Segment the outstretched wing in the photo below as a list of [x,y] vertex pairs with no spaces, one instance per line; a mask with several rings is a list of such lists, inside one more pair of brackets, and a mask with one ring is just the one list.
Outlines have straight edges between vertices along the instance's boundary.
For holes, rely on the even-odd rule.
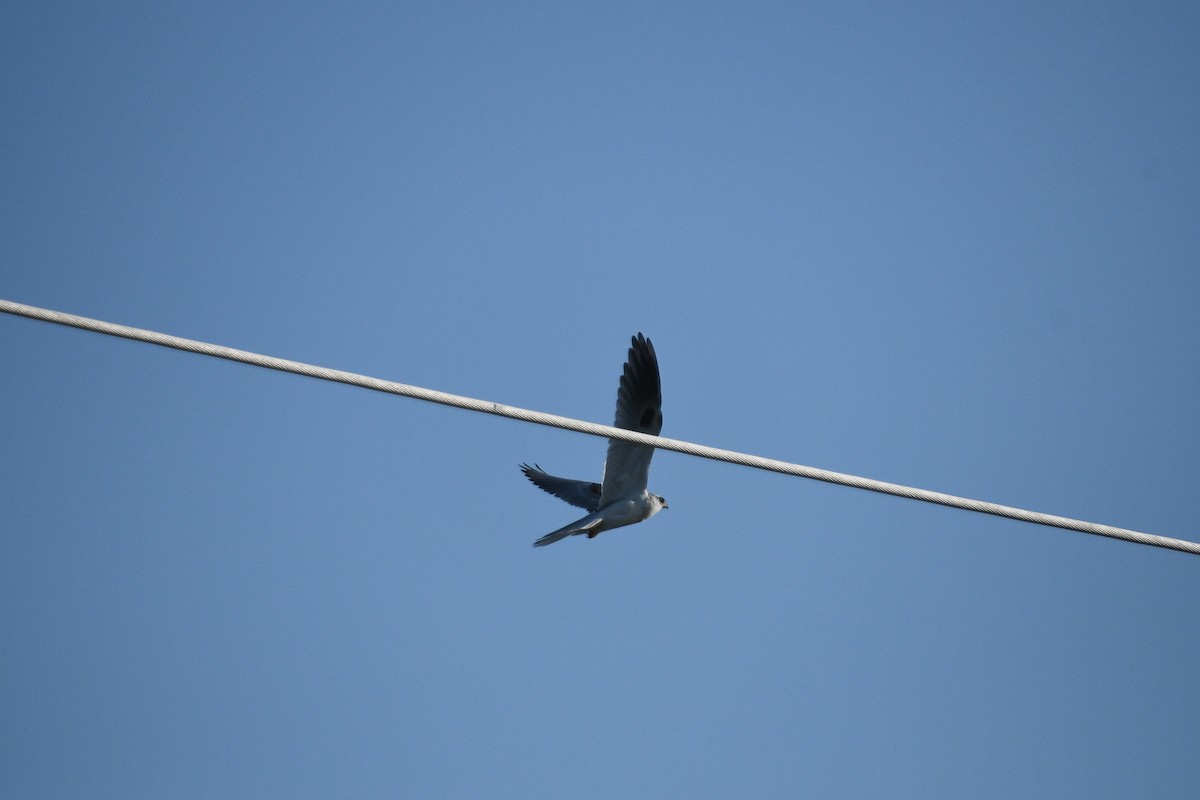
[[534,484],[545,491],[573,505],[594,513],[599,507],[601,495],[601,484],[556,477],[542,471],[538,465],[531,467],[523,463],[520,468],[524,475]]
[[[638,333],[632,340],[619,388],[614,427],[655,435],[659,434],[663,424],[660,373],[654,348],[649,339]],[[652,447],[610,439],[605,466],[600,503],[602,507],[617,500],[641,494],[647,487],[649,466],[654,451]]]

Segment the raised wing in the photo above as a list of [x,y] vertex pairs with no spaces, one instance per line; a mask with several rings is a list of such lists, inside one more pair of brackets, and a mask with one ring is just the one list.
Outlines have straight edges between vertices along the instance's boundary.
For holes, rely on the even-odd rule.
[[531,467],[522,463],[521,470],[530,481],[543,490],[575,506],[594,512],[599,508],[601,495],[601,485],[597,483],[563,478],[550,475],[541,470],[539,466]]
[[[661,408],[661,380],[656,356],[652,343],[639,332],[633,339],[620,383],[617,401],[615,427],[655,435],[661,432],[663,420]],[[647,488],[649,466],[653,453],[652,447],[610,439],[601,491],[600,506],[605,506],[617,500],[638,495]]]

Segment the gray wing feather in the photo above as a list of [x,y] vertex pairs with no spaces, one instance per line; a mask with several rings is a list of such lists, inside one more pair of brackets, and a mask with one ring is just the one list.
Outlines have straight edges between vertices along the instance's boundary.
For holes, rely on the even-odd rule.
[[[614,427],[655,435],[661,432],[663,422],[660,375],[655,351],[649,339],[638,333],[633,339],[620,382]],[[654,451],[652,447],[610,439],[606,461],[600,503],[601,508],[618,499],[637,495],[646,489],[650,462]]]
[[533,484],[547,492],[573,505],[591,512],[598,510],[601,496],[601,485],[593,482],[574,480],[553,476],[546,473],[537,465],[531,467],[525,463],[519,467],[523,473]]

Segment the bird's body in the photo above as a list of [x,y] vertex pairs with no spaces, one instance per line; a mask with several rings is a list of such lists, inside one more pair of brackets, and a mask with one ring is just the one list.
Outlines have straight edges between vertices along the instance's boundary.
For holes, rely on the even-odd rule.
[[[535,466],[522,465],[521,470],[535,485],[567,502],[587,510],[588,515],[537,540],[534,546],[543,546],[579,533],[592,539],[601,532],[641,522],[668,506],[664,498],[647,491],[648,471],[653,452],[653,447],[610,439],[603,481],[598,483],[554,477]],[[656,356],[651,342],[640,333],[633,338],[619,387],[615,427],[658,435],[662,429],[661,384]]]
[[[546,535],[535,542],[535,546],[543,546],[575,534],[586,534],[588,538],[593,538],[602,532],[643,521],[667,506],[665,500],[659,496],[643,491],[639,497],[618,500],[560,529]],[[534,468],[525,467],[526,471]]]

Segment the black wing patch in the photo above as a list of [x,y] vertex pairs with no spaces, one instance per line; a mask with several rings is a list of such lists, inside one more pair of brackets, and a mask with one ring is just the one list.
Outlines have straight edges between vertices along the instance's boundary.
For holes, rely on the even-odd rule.
[[618,394],[615,427],[656,435],[661,432],[663,422],[662,411],[661,382],[656,354],[650,341],[639,332],[632,340],[619,388]]

